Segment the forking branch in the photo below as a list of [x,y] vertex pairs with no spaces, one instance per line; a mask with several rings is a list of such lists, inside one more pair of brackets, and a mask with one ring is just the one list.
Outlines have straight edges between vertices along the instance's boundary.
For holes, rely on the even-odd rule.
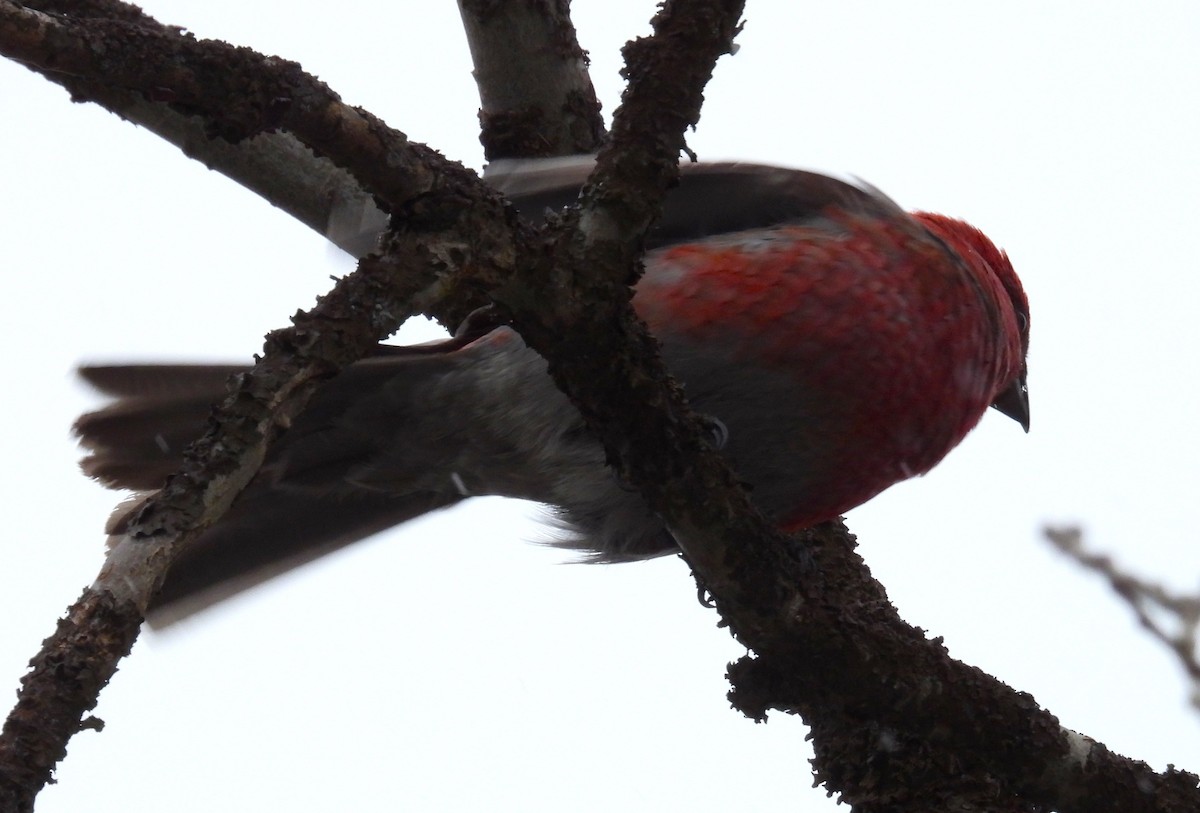
[[[856,776],[848,766],[865,766],[864,756],[878,751],[879,740],[864,739],[867,723],[881,726],[899,742],[925,731],[931,713],[950,727],[943,746],[967,762],[961,776],[942,780],[959,783],[953,798],[978,802],[990,798],[974,784],[984,777],[1005,777],[1006,787],[1062,809],[1149,809],[1144,796],[1122,797],[1119,792],[1088,781],[1106,757],[1085,740],[1065,735],[1050,716],[985,676],[948,660],[940,646],[897,624],[878,587],[865,579],[842,528],[821,528],[806,536],[802,556],[793,544],[779,539],[779,549],[764,549],[759,540],[774,533],[734,515],[707,488],[730,480],[714,463],[709,469],[719,474],[709,483],[673,444],[626,444],[621,415],[613,419],[615,426],[604,426],[604,416],[593,415],[593,423],[624,463],[630,481],[646,480],[651,490],[660,489],[658,507],[668,517],[707,587],[735,631],[759,656],[735,669],[738,701],[758,714],[769,708],[799,709],[813,726],[823,778],[864,810],[871,809],[874,775]],[[491,261],[486,267],[499,278],[513,271],[534,237],[511,223],[488,191],[464,175],[461,186],[454,186],[441,174],[454,175],[453,167],[430,167],[418,160],[410,169],[426,206],[411,211],[402,236],[389,238],[388,253],[369,264],[363,277],[383,286],[395,280],[399,269],[418,291],[438,290],[420,299],[435,299],[447,289],[467,294],[467,304],[444,305],[443,318],[452,324],[468,306],[481,303],[489,280],[467,282],[455,274],[462,269],[446,260],[462,249],[464,233],[444,244],[436,241],[452,230],[439,221],[449,207],[436,206],[443,193],[459,207],[478,211],[479,226],[492,219],[503,223],[496,242],[478,250]],[[579,331],[579,346],[583,346],[586,325],[609,327],[608,319],[586,314],[573,321],[569,305],[592,306],[591,301],[557,303],[543,325],[538,315],[527,311],[526,302],[541,297],[509,286],[507,277],[494,298],[512,311],[512,323],[550,358],[582,407],[596,409],[589,394],[609,396],[612,392],[631,402],[620,382],[609,381],[611,358],[624,358],[620,350],[594,354],[602,361],[588,368],[570,344],[555,348],[562,330]],[[654,193],[666,188],[685,121],[678,121],[680,133],[650,151],[655,169],[646,180],[640,174],[646,156],[624,157],[616,147],[599,163],[617,176],[595,186],[616,190],[602,205],[616,208],[608,213],[585,200],[582,227],[569,220],[561,235],[597,222],[618,223],[629,244],[653,217]],[[328,375],[374,340],[367,335],[331,338],[332,349],[313,342],[330,337],[328,325],[309,323],[301,336],[276,336],[276,342],[299,344],[313,365],[295,372],[283,367],[275,381],[303,396],[315,378]],[[568,268],[573,278],[594,268],[597,291],[613,293],[623,281],[632,251],[624,246],[613,247],[606,264],[603,256],[576,263],[566,237],[555,243],[551,236],[541,238],[551,243],[563,263],[548,267],[534,263],[529,267],[550,276]],[[252,436],[260,426],[271,430],[279,421],[264,405],[286,402],[286,398],[250,383],[233,405],[246,410],[230,424]],[[385,143],[405,156],[412,146],[381,138],[377,123],[336,109],[322,121],[364,137],[352,147],[323,144],[319,148],[327,155]],[[1181,774],[1158,777],[1113,759],[1125,777],[1160,787],[1168,803],[1171,790],[1180,795],[1194,789]],[[904,673],[945,686],[945,694],[917,709],[901,707],[912,699],[894,688],[913,684],[896,678]],[[638,439],[653,437],[660,414],[633,403]],[[676,75],[644,63],[630,75],[670,86]],[[670,13],[693,15],[702,4],[677,4],[666,8],[659,30],[669,30]],[[1019,766],[1006,764],[1011,755],[998,755],[991,747],[998,743],[1018,743]],[[987,709],[988,728],[974,729],[965,722],[969,710]],[[672,500],[673,477],[697,477],[700,483],[679,492],[678,504]],[[658,102],[639,107],[634,84],[627,109],[652,117]],[[391,186],[392,203],[404,208],[410,200],[401,181]],[[399,301],[394,312],[371,328],[379,334],[406,311]],[[234,121],[234,137],[245,136],[265,122]],[[361,158],[372,189],[388,187],[373,175],[372,157]],[[141,92],[177,94],[188,88],[160,83]],[[284,111],[286,124],[301,131],[306,126],[294,109]],[[663,381],[661,371],[639,372],[638,383]],[[212,505],[202,505],[199,514],[233,498],[210,494]],[[611,349],[616,340],[599,337],[587,347]],[[289,96],[272,95],[258,112],[275,114],[271,103]],[[204,100],[176,96],[169,103],[192,105]],[[11,4],[5,4],[0,26],[9,24]],[[703,444],[688,440],[695,453],[705,458]],[[635,322],[629,330],[636,344],[643,342]],[[620,186],[621,170],[633,177],[629,187]],[[423,300],[418,306],[438,313],[438,304]],[[708,535],[730,549],[708,548]],[[710,508],[709,516],[689,516],[688,512]],[[396,294],[396,300],[411,300],[411,291]],[[629,113],[631,123],[643,123],[639,113]],[[669,394],[657,399],[677,409]],[[651,55],[634,49],[634,56],[649,60]],[[423,218],[436,222],[443,229],[434,231]],[[613,126],[618,140],[629,131]],[[295,412],[301,405],[288,402],[284,409]],[[252,69],[270,72],[273,66],[261,64]],[[630,365],[611,365],[624,375]],[[492,232],[470,230],[471,237]]]

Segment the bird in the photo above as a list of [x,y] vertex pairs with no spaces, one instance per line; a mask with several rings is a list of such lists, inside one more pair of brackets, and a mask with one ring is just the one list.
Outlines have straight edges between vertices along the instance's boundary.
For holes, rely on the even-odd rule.
[[[976,227],[942,214],[905,211],[873,186],[804,170],[741,162],[682,165],[678,184],[666,196],[661,218],[645,238],[644,270],[632,303],[661,345],[662,357],[694,408],[716,428],[714,439],[764,514],[786,531],[830,521],[894,484],[929,471],[994,407],[1029,431],[1027,360],[1030,328],[1028,299],[1007,255]],[[279,574],[402,522],[476,496],[497,495],[550,505],[558,544],[589,561],[611,563],[641,560],[678,552],[667,525],[607,467],[604,449],[548,375],[545,361],[510,328],[500,325],[464,340],[409,347],[383,344],[319,388],[304,411],[271,447],[261,469],[228,511],[173,563],[147,614],[153,626],[166,626]],[[203,433],[211,406],[245,364],[120,364],[81,366],[79,375],[112,402],[79,418],[74,429],[85,451],[82,471],[111,488],[153,493],[179,465],[186,445]],[[534,223],[574,201],[592,163],[581,161],[503,163],[484,176]],[[122,533],[140,504],[136,499],[117,508],[106,530]]]

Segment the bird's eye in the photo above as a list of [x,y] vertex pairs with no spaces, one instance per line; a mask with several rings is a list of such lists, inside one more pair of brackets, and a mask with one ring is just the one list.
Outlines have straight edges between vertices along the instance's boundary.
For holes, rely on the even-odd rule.
[[1020,332],[1023,333],[1027,332],[1028,328],[1028,316],[1024,312],[1018,311],[1016,314],[1019,325]]

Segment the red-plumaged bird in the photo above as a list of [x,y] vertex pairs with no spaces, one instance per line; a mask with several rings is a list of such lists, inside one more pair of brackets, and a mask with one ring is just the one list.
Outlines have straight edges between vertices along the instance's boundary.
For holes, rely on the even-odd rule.
[[[963,439],[991,404],[1029,429],[1025,369],[1029,324],[1027,299],[1007,256],[976,228],[934,213],[907,214],[876,190],[808,172],[755,165],[684,165],[680,183],[667,197],[662,221],[651,233],[634,305],[659,340],[669,369],[684,383],[691,406],[723,427],[724,451],[760,508],[787,530],[833,518],[902,480],[926,472]],[[262,469],[227,515],[176,562],[151,610],[151,621],[170,621],[298,564],[426,512],[478,495],[502,495],[553,505],[564,528],[563,544],[599,561],[629,561],[677,550],[663,522],[606,468],[604,451],[547,375],[545,362],[508,328],[499,328],[465,346],[436,353],[384,346],[325,385],[271,451]],[[83,470],[111,487],[153,491],[177,468],[183,448],[202,433],[209,410],[236,366],[86,366],[81,375],[116,402],[79,420],[75,428],[88,451]],[[528,217],[572,202],[590,165],[577,162],[530,170],[521,166],[491,178]],[[109,530],[119,530],[129,511],[115,515]]]

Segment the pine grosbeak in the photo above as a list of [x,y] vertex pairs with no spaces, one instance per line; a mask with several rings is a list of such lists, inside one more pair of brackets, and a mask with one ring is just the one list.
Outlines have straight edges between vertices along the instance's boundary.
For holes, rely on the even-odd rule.
[[[982,233],[961,221],[926,213],[907,214],[877,191],[813,173],[752,165],[684,165],[680,185],[667,196],[663,219],[651,234],[634,305],[660,342],[667,365],[684,384],[691,405],[724,428],[724,451],[759,506],[787,530],[834,518],[897,482],[927,471],[964,437],[991,404],[1029,428],[1024,373],[1029,324],[1027,299],[1007,257]],[[475,495],[501,495],[544,502],[556,508],[565,532],[561,543],[605,562],[661,556],[677,549],[665,526],[638,494],[622,487],[605,464],[605,453],[546,373],[545,362],[508,328],[499,328],[462,348],[435,354],[381,346],[375,356],[352,366],[317,392],[308,409],[276,443],[262,469],[227,515],[174,564],[150,617],[169,621],[307,560],[424,513]],[[145,366],[85,367],[81,375],[117,401],[80,419],[76,429],[89,453],[82,468],[111,487],[153,491],[177,466],[186,444],[197,437],[234,366]],[[491,177],[526,216],[571,203],[589,166],[570,162],[532,170],[523,165]],[[115,515],[109,530],[119,530],[129,511]]]

